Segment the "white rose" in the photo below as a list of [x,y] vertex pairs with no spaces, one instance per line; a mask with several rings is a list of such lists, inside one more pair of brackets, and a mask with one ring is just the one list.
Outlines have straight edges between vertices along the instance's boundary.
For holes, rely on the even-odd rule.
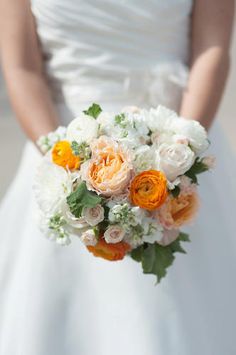
[[82,234],[80,238],[83,243],[87,246],[95,246],[97,243],[97,239],[95,233],[93,229],[90,229],[88,230],[83,233]]
[[97,206],[90,208],[84,208],[83,212],[83,216],[86,222],[91,226],[96,226],[96,225],[104,220],[104,209],[101,205],[97,205]]
[[195,153],[200,154],[204,152],[209,146],[209,143],[206,130],[205,129],[198,121],[185,119],[186,118],[179,117],[178,121],[175,124],[175,132],[188,140],[191,146]]
[[65,219],[70,226],[76,229],[82,229],[88,226],[87,222],[86,222],[84,217],[78,218],[76,217],[72,214],[66,201],[65,200],[62,206],[62,213]]
[[171,144],[167,144],[163,143],[157,150],[157,168],[165,173],[166,176],[169,181],[174,181],[178,176],[182,175],[187,171],[188,171],[193,164],[195,159],[194,153],[187,145],[175,143]]
[[104,234],[105,241],[108,243],[110,243],[114,244],[122,241],[125,235],[125,230],[124,232],[123,228],[118,225],[111,225],[113,226],[108,227]]
[[67,129],[67,133],[66,137],[68,141],[75,141],[80,144],[81,143],[85,141],[88,143],[94,138],[96,138],[98,134],[98,129],[99,125],[96,119],[93,118],[85,114],[81,113],[80,116],[73,120],[69,125]]

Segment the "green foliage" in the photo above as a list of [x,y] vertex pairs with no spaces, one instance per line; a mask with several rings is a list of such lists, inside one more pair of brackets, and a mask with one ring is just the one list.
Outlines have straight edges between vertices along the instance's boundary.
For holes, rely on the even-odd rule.
[[120,126],[122,128],[126,128],[127,124],[125,114],[123,113],[120,114],[115,116],[115,124]]
[[95,193],[88,190],[85,182],[81,182],[83,183],[80,183],[76,190],[70,194],[67,198],[67,202],[69,206],[71,212],[75,217],[80,218],[82,214],[82,212],[85,207],[89,207],[90,208],[94,207],[102,201],[102,198],[95,194]]
[[182,247],[180,242],[185,242],[189,241],[189,236],[186,234],[181,232],[176,240],[167,246],[163,246],[157,243],[152,244],[148,243],[142,245],[131,251],[130,256],[136,261],[142,263],[143,272],[146,274],[154,274],[157,278],[157,283],[159,283],[163,277],[165,277],[167,273],[167,269],[171,266],[175,258],[175,253],[178,252],[182,253],[186,253]]
[[86,115],[88,115],[94,118],[95,119],[97,118],[102,111],[101,107],[99,107],[101,106],[95,103],[93,103],[88,109],[83,111]]
[[83,143],[79,144],[75,141],[72,141],[71,146],[72,150],[74,155],[78,156],[83,160],[81,161],[85,161],[89,159],[90,159],[91,155],[91,151],[89,145],[85,142],[81,142]]
[[179,186],[175,186],[175,187],[172,191],[171,189],[171,194],[172,194],[174,198],[178,197],[180,193],[180,187]]
[[196,158],[195,163],[193,165],[185,174],[187,176],[191,179],[193,183],[197,184],[198,182],[197,175],[207,171],[209,169],[202,161],[202,159],[198,158]]

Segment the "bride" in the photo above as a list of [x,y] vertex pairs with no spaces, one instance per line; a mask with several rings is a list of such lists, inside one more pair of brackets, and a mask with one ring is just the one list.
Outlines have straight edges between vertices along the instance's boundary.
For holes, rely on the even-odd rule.
[[[10,98],[18,120],[29,138],[17,175],[0,208],[0,355],[7,355],[178,355],[235,355],[236,243],[233,215],[236,201],[234,180],[236,171],[229,148],[217,123],[212,124],[225,84],[229,67],[229,50],[235,1],[209,0],[135,0],[79,0],[0,0],[0,31],[1,59]],[[160,285],[154,286],[154,277],[142,274],[139,265],[127,257],[123,262],[111,263],[95,258],[85,250],[79,240],[75,240],[72,247],[63,248],[46,240],[37,229],[37,214],[32,189],[34,172],[41,155],[34,145],[39,136],[53,130],[61,123],[66,124],[82,110],[87,108],[92,102],[97,102],[106,110],[132,105],[147,107],[163,104],[178,111],[182,116],[198,120],[207,128],[211,127],[212,153],[217,156],[217,168],[213,174],[205,174],[201,182],[202,205],[199,217],[190,230],[192,241],[188,246],[188,255],[178,256],[174,266]]]

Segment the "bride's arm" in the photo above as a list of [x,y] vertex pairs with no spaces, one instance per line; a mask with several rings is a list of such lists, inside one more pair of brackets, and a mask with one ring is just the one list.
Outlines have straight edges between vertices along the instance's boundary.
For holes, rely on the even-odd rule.
[[2,66],[10,98],[13,107],[17,117],[25,132],[31,140],[36,141],[39,136],[55,129],[58,124],[58,120],[43,73],[42,56],[39,47],[33,17],[31,13],[29,0],[0,0],[0,49]]
[[209,128],[214,118],[223,92],[229,69],[230,62],[229,58],[230,42],[233,24],[234,8],[234,0],[195,0],[192,18],[191,59],[191,67],[189,81],[187,88],[184,94],[180,112],[182,116],[198,120],[207,128]]

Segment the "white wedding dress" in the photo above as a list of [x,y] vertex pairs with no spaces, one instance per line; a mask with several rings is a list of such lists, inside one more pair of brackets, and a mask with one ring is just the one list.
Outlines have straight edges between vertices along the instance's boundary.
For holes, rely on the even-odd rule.
[[[34,172],[39,160],[39,155],[31,143],[27,144],[18,173],[0,208],[0,355],[216,355],[234,355],[236,351],[235,330],[236,309],[235,304],[236,297],[235,178],[236,174],[235,163],[217,122],[211,131],[212,151],[217,157],[217,168],[213,173],[205,174],[201,180],[201,190],[202,207],[195,225],[189,228],[192,242],[187,245],[188,255],[178,255],[174,264],[160,285],[155,286],[155,277],[148,275],[143,275],[139,264],[128,258],[121,262],[114,263],[93,257],[77,238],[69,247],[61,247],[47,240],[38,230],[36,209],[32,188]],[[55,102],[63,123],[68,123],[80,110],[85,109],[93,102],[97,102],[105,109],[119,109],[125,105],[154,106],[161,103],[177,110],[188,75],[189,28],[192,6],[192,0],[32,0],[32,8],[45,59],[45,65]]]

